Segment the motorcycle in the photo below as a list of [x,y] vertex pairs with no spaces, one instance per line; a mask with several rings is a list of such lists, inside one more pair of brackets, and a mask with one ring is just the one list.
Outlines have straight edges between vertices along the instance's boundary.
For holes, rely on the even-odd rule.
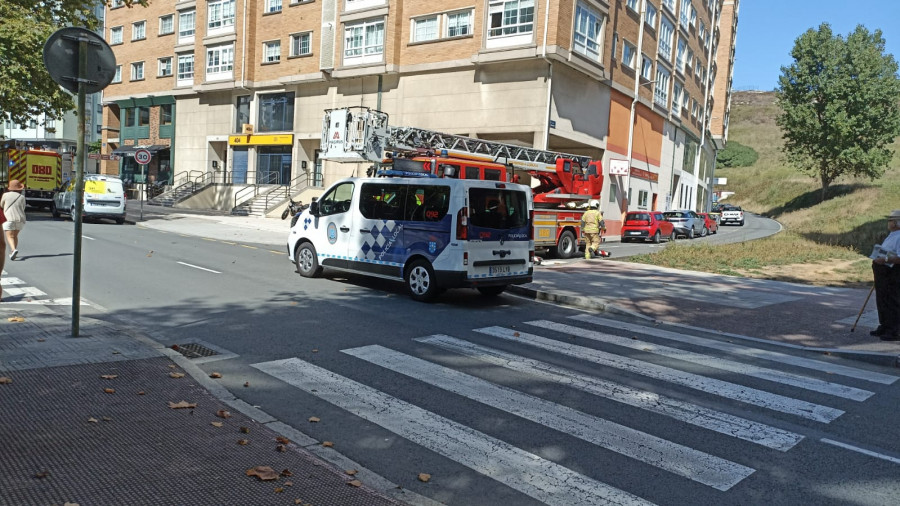
[[290,224],[291,228],[294,226],[303,210],[310,206],[308,204],[304,205],[301,200],[296,202],[289,198],[289,203],[287,207],[282,214],[281,219],[284,220],[290,215],[292,218]]

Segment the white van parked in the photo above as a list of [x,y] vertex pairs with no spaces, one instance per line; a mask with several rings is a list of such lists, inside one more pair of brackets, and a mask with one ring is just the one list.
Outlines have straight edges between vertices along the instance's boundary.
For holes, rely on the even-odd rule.
[[[119,224],[124,224],[126,213],[126,197],[122,180],[113,176],[94,174],[85,174],[84,179],[83,218],[107,218],[115,220]],[[56,219],[62,214],[74,216],[76,192],[75,181],[71,180],[64,189],[56,193],[51,204],[51,213]]]
[[384,278],[404,281],[413,299],[427,301],[446,288],[471,287],[488,296],[499,295],[508,285],[532,282],[534,246],[532,231],[533,203],[530,187],[495,181],[428,178],[349,178],[337,182],[299,216],[288,237],[289,258],[295,263],[299,274],[306,277],[317,277],[324,268],[343,270]]

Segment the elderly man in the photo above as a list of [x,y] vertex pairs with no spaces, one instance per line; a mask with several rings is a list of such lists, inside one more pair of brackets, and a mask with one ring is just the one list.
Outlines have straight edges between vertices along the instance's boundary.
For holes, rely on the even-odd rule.
[[877,308],[879,320],[879,326],[869,333],[885,341],[900,341],[900,266],[896,266],[900,263],[900,210],[893,210],[888,217],[888,229],[890,233],[880,246],[884,254],[875,257],[872,264]]

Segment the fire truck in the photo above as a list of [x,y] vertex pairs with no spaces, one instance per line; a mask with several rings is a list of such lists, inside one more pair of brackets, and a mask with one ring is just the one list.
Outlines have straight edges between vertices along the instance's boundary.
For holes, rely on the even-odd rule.
[[372,162],[367,175],[431,177],[450,177],[464,179],[484,179],[518,183],[531,186],[534,196],[534,232],[535,248],[549,250],[560,258],[570,258],[578,254],[579,246],[585,244],[580,229],[580,219],[589,200],[599,199],[603,184],[602,165],[590,157],[531,148],[415,128],[389,125],[387,113],[364,107],[325,110],[320,158],[340,162]]
[[0,151],[0,165],[3,169],[0,175],[0,179],[4,187],[12,180],[18,180],[26,186],[24,193],[27,205],[34,207],[50,207],[54,196],[62,184],[62,157],[58,152],[38,150],[9,148]]

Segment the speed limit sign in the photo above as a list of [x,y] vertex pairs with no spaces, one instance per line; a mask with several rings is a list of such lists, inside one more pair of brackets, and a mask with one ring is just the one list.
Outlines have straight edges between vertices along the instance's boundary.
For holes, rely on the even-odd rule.
[[148,150],[144,149],[140,149],[134,152],[134,157],[135,161],[140,164],[147,164],[150,162],[152,155]]

